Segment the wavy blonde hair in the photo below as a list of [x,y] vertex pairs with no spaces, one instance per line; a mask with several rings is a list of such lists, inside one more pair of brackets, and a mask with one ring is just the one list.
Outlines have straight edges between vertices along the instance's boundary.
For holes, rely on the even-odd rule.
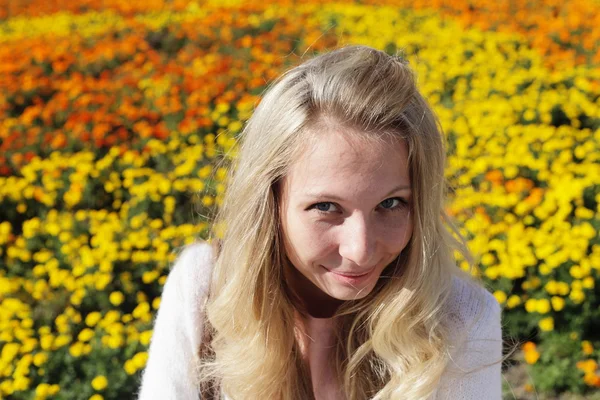
[[284,277],[284,269],[288,261],[282,246],[278,185],[325,120],[361,133],[366,139],[386,137],[406,141],[409,152],[409,165],[413,197],[412,211],[413,235],[405,250],[386,269],[374,290],[363,299],[345,303],[335,314],[340,320],[335,364],[338,378],[348,399],[425,399],[433,393],[449,361],[450,333],[445,323],[447,302],[452,288],[452,276],[461,274],[453,258],[454,249],[461,251],[467,260],[471,258],[463,240],[443,209],[447,188],[444,177],[445,147],[437,118],[417,89],[413,72],[404,59],[364,46],[348,46],[313,58],[283,74],[268,90],[241,134],[240,151],[230,174],[225,199],[213,225],[226,224],[226,229],[215,262],[209,298],[206,304],[205,345],[200,353],[199,377],[205,397],[216,397],[222,392],[234,399],[314,399],[309,372],[302,359],[295,331],[295,305]]

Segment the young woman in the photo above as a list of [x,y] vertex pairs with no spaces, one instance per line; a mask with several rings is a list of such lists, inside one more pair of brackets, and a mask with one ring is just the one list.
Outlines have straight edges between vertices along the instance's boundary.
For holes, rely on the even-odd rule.
[[242,133],[238,160],[231,174],[225,200],[215,223],[226,225],[226,232],[218,247],[200,243],[184,248],[166,281],[139,395],[140,399],[371,399],[501,399],[502,336],[500,307],[492,295],[455,265],[452,252],[457,249],[469,256],[463,241],[456,241],[451,232],[458,233],[445,213],[444,142],[433,112],[416,88],[413,74],[405,61],[371,48],[353,45],[320,55],[285,73],[265,95]]

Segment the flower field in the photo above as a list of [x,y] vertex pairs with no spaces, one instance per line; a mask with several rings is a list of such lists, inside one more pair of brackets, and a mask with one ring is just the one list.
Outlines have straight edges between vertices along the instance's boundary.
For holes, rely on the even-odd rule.
[[[268,0],[252,5],[237,1],[149,0],[145,2],[74,0],[0,0],[0,399],[131,399],[138,388],[152,332],[152,322],[169,268],[182,246],[206,235],[209,218],[222,200],[227,175],[222,162],[236,158],[236,137],[269,83],[281,72],[309,56],[345,44],[366,44],[392,53],[401,52],[417,72],[419,87],[437,112],[448,141],[447,177],[453,188],[447,210],[460,224],[478,261],[476,270],[503,307],[506,341],[521,343],[512,363],[526,366],[528,377],[521,396],[576,394],[600,397],[600,55],[600,2],[557,1],[428,0],[344,1],[325,5],[313,0],[296,2]],[[513,399],[516,384],[507,379],[504,398]]]

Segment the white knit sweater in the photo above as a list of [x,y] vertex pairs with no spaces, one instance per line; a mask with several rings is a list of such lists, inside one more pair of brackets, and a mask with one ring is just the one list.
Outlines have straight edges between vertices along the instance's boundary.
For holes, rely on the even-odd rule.
[[[183,249],[169,274],[163,290],[161,302],[154,324],[154,330],[149,349],[149,357],[142,378],[137,400],[195,400],[200,398],[193,367],[198,361],[197,351],[202,336],[203,310],[198,306],[202,304],[207,292],[213,262],[211,246],[204,243],[196,243]],[[467,342],[453,352],[453,360],[447,368],[433,399],[464,400],[501,400],[501,363],[497,362],[502,356],[501,311],[498,303],[490,293],[485,291],[484,313],[478,319],[473,318],[478,306],[475,290],[481,290],[461,279],[454,277],[454,288],[450,306],[453,316],[451,322],[456,328],[451,330],[456,333],[469,329]],[[469,371],[477,368],[476,372],[461,376],[457,371]]]

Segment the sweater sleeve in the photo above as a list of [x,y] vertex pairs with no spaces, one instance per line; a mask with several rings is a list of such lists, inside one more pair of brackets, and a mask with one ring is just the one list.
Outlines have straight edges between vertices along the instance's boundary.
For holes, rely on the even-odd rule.
[[203,322],[203,313],[202,306],[208,292],[212,259],[211,246],[205,243],[195,243],[185,247],[179,255],[167,277],[161,297],[161,303],[154,322],[154,327],[148,353],[148,360],[142,376],[138,400],[194,400],[199,399],[199,390],[196,381],[195,367],[198,361],[198,350],[202,336]]
[[455,277],[454,282],[455,293],[452,302],[457,309],[455,315],[450,324],[458,344],[451,352],[451,359],[441,380],[435,399],[488,400],[500,400],[502,396],[502,376],[501,372],[502,346],[501,309],[494,296],[486,290]]

